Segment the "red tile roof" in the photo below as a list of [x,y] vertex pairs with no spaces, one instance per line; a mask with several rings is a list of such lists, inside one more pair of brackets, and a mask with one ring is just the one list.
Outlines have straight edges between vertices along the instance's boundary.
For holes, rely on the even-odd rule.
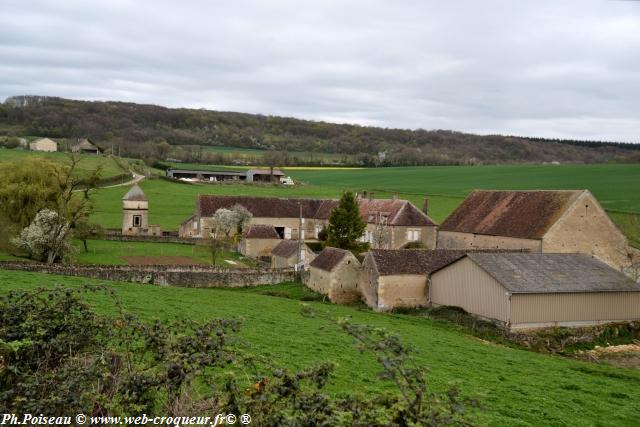
[[244,238],[261,239],[279,239],[280,237],[273,226],[269,225],[251,225],[248,230],[244,234]]
[[568,191],[494,191],[474,190],[461,204],[440,226],[440,231],[448,231],[531,239],[541,239],[550,228],[576,199],[583,190]]
[[324,270],[328,272],[331,272],[350,252],[346,250],[330,247],[326,247],[310,264],[310,266]]
[[[265,197],[200,195],[197,208],[200,217],[211,217],[220,208],[229,208],[238,203],[249,210],[254,217],[269,218],[298,218],[301,205],[303,218],[327,220],[332,210],[338,206],[338,201],[329,199],[304,199]],[[385,215],[389,225],[404,226],[435,226],[434,222],[425,214],[408,201],[397,199],[359,199],[358,201],[361,217],[365,222],[377,222],[379,215]]]

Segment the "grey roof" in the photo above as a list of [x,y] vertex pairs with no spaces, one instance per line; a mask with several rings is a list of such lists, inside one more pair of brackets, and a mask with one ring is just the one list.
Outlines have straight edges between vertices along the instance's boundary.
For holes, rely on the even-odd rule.
[[635,282],[623,274],[604,263],[586,254],[534,253],[468,253],[468,257],[512,293],[559,293],[590,292],[616,292],[629,291],[640,292],[640,284]]
[[123,198],[123,200],[138,201],[146,201],[148,200],[146,196],[140,187],[136,184],[134,184],[134,186],[127,192]]
[[392,250],[372,249],[369,253],[376,266],[378,273],[382,276],[407,274],[418,275],[427,275],[465,256],[466,252],[462,250],[437,249],[433,250],[413,249],[402,249]]
[[[272,255],[275,256],[287,258],[297,253],[299,242],[298,244],[298,240],[283,240],[272,249]],[[304,249],[306,246],[303,242],[300,248]]]
[[313,267],[330,272],[348,255],[351,253],[346,250],[337,248],[329,247],[325,247],[320,253],[310,264],[311,267]]
[[245,172],[237,171],[228,171],[230,170],[223,171],[201,170],[179,169],[175,169],[171,168],[166,170],[167,174],[180,173],[196,174],[207,175],[213,175],[236,176],[245,176]]

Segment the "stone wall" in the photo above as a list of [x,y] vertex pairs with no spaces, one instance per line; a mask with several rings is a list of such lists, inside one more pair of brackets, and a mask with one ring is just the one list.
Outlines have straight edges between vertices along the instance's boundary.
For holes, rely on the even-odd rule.
[[134,235],[123,235],[120,230],[114,230],[110,229],[105,232],[104,240],[121,241],[133,241],[146,242],[165,243],[196,244],[204,240],[197,238],[182,238],[177,236],[177,234],[173,235],[164,231],[161,235],[156,236]]
[[296,274],[293,269],[272,269],[268,268],[256,269],[228,269],[216,267],[196,266],[169,266],[165,265],[149,266],[118,266],[55,264],[53,265],[38,263],[7,261],[0,261],[0,269],[26,271],[71,276],[79,276],[105,280],[110,280],[160,285],[168,285],[182,287],[197,287],[201,288],[216,287],[244,287],[279,283],[296,280]]

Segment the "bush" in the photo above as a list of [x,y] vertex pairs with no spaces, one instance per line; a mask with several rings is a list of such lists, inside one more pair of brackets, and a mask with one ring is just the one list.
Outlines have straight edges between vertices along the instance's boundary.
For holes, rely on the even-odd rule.
[[[11,292],[0,297],[0,408],[11,413],[43,413],[54,416],[82,413],[94,415],[136,415],[144,413],[161,413],[172,416],[220,413],[252,414],[252,425],[269,426],[338,425],[379,426],[398,425],[407,426],[470,425],[465,419],[464,409],[478,402],[461,398],[457,389],[438,396],[427,389],[426,368],[415,363],[408,348],[396,337],[379,328],[338,321],[339,327],[354,339],[361,351],[372,353],[382,368],[381,376],[397,385],[397,393],[368,398],[350,394],[333,397],[322,391],[330,379],[333,368],[332,364],[322,364],[295,372],[275,366],[268,366],[266,375],[258,365],[257,358],[242,351],[233,338],[240,324],[236,321],[217,318],[203,323],[180,321],[146,324],[121,309],[114,293],[106,288],[89,286],[77,289],[56,288]],[[107,292],[119,309],[115,319],[99,315],[82,298],[83,292]],[[306,316],[317,315],[306,308]]]

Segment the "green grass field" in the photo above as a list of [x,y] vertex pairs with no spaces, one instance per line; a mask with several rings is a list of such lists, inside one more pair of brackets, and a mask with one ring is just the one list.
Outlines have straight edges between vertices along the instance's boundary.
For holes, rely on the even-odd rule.
[[[310,307],[336,318],[350,316],[356,322],[383,327],[400,336],[403,341],[416,349],[418,361],[430,369],[430,385],[436,390],[442,390],[456,383],[466,396],[480,397],[483,409],[470,414],[479,425],[506,426],[523,425],[636,426],[640,410],[640,371],[578,361],[503,346],[476,339],[450,324],[406,315],[382,314],[356,308],[307,301]],[[371,355],[358,353],[351,340],[329,321],[301,316],[302,302],[272,295],[291,296],[295,298],[314,299],[311,293],[297,284],[292,284],[237,290],[170,288],[112,282],[105,282],[114,289],[126,308],[144,320],[185,318],[203,320],[215,317],[243,318],[241,338],[250,344],[248,350],[277,364],[295,369],[330,360],[338,365],[328,392],[375,393],[390,387],[377,377],[378,368]],[[75,285],[98,282],[87,279],[0,270],[0,292],[60,284]],[[113,309],[113,300],[99,293],[89,295],[88,299],[102,312],[110,313]]]
[[[98,167],[102,167],[102,178],[108,178],[130,172],[123,168],[121,164],[127,165],[125,160],[120,160],[120,164],[115,158],[99,155],[94,155],[82,154],[78,156],[82,159],[78,165],[78,170],[81,176],[89,174]],[[59,152],[49,153],[0,148],[0,162],[19,162],[31,157],[42,157],[54,160],[54,161],[63,162],[67,161],[69,154]]]

